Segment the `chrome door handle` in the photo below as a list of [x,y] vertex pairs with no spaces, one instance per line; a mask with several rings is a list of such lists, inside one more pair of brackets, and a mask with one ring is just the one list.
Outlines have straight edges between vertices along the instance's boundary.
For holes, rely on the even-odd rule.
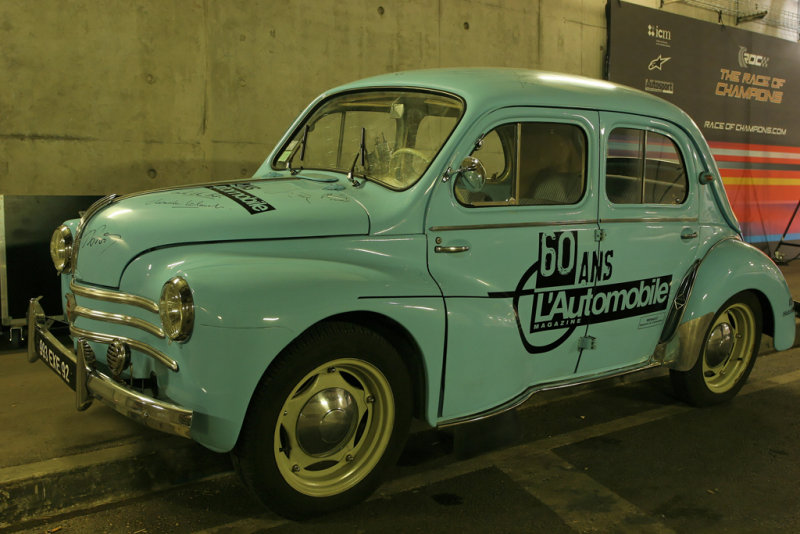
[[469,246],[435,246],[434,251],[436,253],[456,253],[465,252],[469,250]]
[[697,238],[698,236],[698,231],[686,232],[685,231],[681,233],[681,239],[685,240]]

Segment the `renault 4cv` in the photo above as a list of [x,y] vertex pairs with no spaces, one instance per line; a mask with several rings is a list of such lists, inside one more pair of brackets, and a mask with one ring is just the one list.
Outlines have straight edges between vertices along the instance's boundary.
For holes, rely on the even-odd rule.
[[252,178],[105,197],[54,231],[50,251],[61,281],[71,342],[62,343],[52,334],[38,298],[29,302],[29,359],[45,361],[75,392],[77,407],[83,410],[95,399],[148,426],[190,438],[215,451],[231,451],[243,480],[267,506],[290,518],[337,510],[367,497],[400,454],[412,416],[438,428],[477,420],[517,407],[536,392],[660,366],[668,368],[678,396],[697,406],[729,401],[742,386],[754,365],[762,334],[772,336],[776,350],[789,349],[795,337],[794,304],[782,274],[765,254],[744,241],[709,149],[695,123],[678,108],[654,96],[604,81],[553,73],[508,69],[455,69],[394,73],[355,82],[322,94],[299,116]]

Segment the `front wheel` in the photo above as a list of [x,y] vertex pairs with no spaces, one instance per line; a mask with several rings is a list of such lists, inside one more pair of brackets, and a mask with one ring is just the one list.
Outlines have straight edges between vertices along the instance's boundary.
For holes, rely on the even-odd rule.
[[263,503],[280,514],[292,518],[301,518],[342,509],[366,498],[380,482],[382,473],[397,460],[407,433],[411,411],[410,381],[405,367],[395,349],[383,338],[364,327],[343,323],[330,323],[316,328],[291,345],[268,370],[254,395],[234,457],[243,480]]
[[762,325],[761,307],[757,299],[752,293],[744,292],[736,295],[724,303],[714,317],[705,335],[702,351],[693,368],[686,372],[671,370],[670,373],[673,386],[678,396],[689,403],[699,406],[713,405],[730,400],[736,395],[748,378],[759,350]]

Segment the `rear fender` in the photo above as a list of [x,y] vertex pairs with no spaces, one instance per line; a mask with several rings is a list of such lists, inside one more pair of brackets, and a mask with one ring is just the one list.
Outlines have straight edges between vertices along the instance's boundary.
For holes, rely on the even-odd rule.
[[673,334],[657,348],[655,358],[677,370],[687,371],[693,367],[700,354],[705,333],[714,315],[727,300],[740,292],[749,291],[755,294],[762,306],[764,332],[773,336],[775,350],[786,350],[792,346],[795,336],[793,303],[788,286],[781,272],[763,252],[737,238],[729,238],[719,242],[709,250],[699,264],[679,325]]

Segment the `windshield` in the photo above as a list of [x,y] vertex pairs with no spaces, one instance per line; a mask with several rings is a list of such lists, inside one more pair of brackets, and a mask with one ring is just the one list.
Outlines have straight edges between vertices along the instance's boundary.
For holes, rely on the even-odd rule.
[[275,169],[309,169],[328,170],[352,174],[398,190],[406,189],[418,181],[449,136],[463,113],[464,105],[461,100],[445,94],[406,90],[373,90],[367,92],[347,93],[335,96],[324,102],[302,122],[272,164]]

